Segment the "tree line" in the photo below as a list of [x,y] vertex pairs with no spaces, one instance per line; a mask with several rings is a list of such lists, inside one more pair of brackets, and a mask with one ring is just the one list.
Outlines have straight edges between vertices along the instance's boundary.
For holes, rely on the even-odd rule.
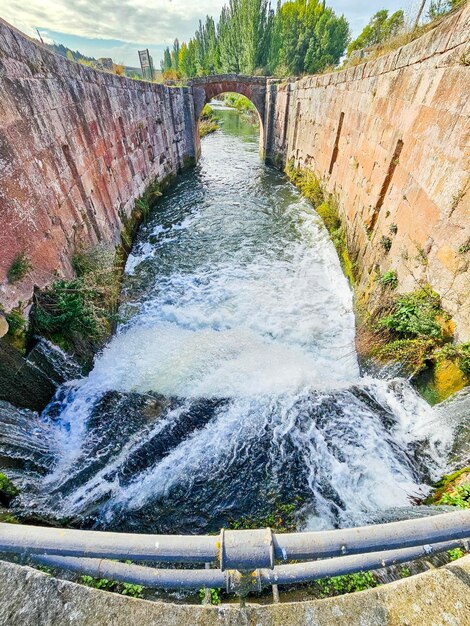
[[[343,15],[339,16],[326,4],[326,0],[278,0],[276,9],[272,8],[270,0],[231,0],[224,6],[217,22],[210,16],[199,22],[199,27],[189,41],[181,44],[176,38],[172,48],[166,47],[161,65],[165,78],[183,78],[213,74],[236,73],[252,75],[271,75],[279,77],[318,73],[336,66],[347,50],[348,57],[365,48],[376,47],[404,32],[415,32],[427,0],[423,0],[413,27],[405,24],[404,12],[400,9],[391,14],[385,9],[377,11],[355,41],[351,41],[349,24]],[[426,17],[431,22],[462,4],[467,0],[431,0]]]
[[275,11],[268,0],[229,0],[229,4],[224,6],[217,22],[210,16],[199,22],[199,26],[193,37],[181,44],[176,38],[172,48],[164,51],[162,69],[169,78],[201,76],[216,73],[234,73],[284,76],[320,72],[326,68],[337,64],[350,40],[349,24],[344,16],[337,16],[331,8],[327,7],[324,0],[291,0],[282,4],[279,0]]

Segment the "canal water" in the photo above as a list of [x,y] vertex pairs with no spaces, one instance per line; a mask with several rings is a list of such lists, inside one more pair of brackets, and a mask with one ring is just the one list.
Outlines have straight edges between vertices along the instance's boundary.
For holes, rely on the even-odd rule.
[[210,532],[244,519],[257,520],[279,511],[293,511],[298,527],[316,529],[360,524],[391,508],[408,507],[410,497],[427,489],[425,485],[444,470],[452,441],[452,425],[421,398],[404,378],[375,378],[360,372],[355,351],[352,294],[328,235],[317,213],[281,173],[263,164],[258,155],[258,131],[233,110],[220,110],[222,129],[202,140],[202,157],[196,168],[180,176],[141,229],[126,265],[120,326],[86,378],[63,385],[28,437],[40,440],[28,472],[22,475],[21,510],[84,527],[149,532]]

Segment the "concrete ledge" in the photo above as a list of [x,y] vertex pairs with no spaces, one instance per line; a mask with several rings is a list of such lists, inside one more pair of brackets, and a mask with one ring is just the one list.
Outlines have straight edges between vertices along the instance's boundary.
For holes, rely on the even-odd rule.
[[470,626],[470,555],[447,566],[363,592],[323,600],[264,606],[252,604],[242,610],[234,606],[208,607],[144,601],[100,591],[57,579],[30,568],[0,561],[0,626],[127,626],[132,623],[141,626],[301,626]]

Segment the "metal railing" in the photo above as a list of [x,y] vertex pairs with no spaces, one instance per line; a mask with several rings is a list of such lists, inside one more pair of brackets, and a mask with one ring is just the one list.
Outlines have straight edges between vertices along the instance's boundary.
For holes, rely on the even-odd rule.
[[[242,596],[266,586],[299,583],[329,576],[335,576],[397,564],[456,547],[463,544],[467,549],[470,536],[470,509],[428,517],[378,525],[336,530],[279,534],[270,529],[248,530],[222,530],[219,536],[175,535],[152,535],[49,528],[22,525],[0,524],[0,552],[14,553],[29,557],[39,563],[99,577],[157,588],[178,589],[225,588]],[[206,563],[205,569],[164,569],[115,561],[110,559],[164,563]]]

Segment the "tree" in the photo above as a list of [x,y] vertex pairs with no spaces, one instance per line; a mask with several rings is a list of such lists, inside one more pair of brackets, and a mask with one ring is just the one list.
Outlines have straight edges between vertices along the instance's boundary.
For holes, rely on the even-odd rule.
[[172,59],[170,50],[168,47],[164,50],[164,54],[163,59],[161,63],[161,67],[163,72],[168,71],[172,69]]
[[178,72],[179,66],[179,62],[180,46],[178,38],[175,38],[173,46],[173,49],[171,53],[171,69],[172,69],[176,72]]
[[375,45],[379,45],[388,39],[398,34],[404,25],[404,14],[402,10],[397,11],[389,17],[387,10],[380,10],[374,15],[358,37],[348,46],[348,56],[354,51]]
[[222,10],[217,24],[211,16],[200,22],[198,28],[189,42],[180,46],[176,39],[172,54],[166,48],[162,64],[162,70],[177,69],[186,77],[216,73],[238,73],[255,74],[277,73],[282,75],[321,71],[330,65],[337,65],[350,39],[348,23],[343,16],[339,17],[329,8],[325,7],[325,0],[290,0],[284,3],[278,0],[276,11],[271,8],[270,0],[229,0]]

